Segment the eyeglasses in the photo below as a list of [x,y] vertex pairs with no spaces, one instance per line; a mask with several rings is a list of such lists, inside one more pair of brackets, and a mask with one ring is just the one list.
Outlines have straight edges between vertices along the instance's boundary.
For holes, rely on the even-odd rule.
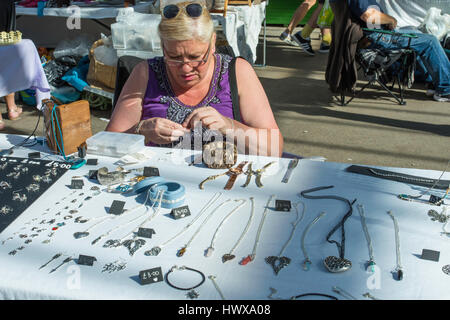
[[168,59],[165,57],[164,56],[164,61],[165,61],[167,65],[176,67],[181,66],[185,64],[187,64],[192,67],[194,68],[198,67],[203,64],[207,62],[208,60],[209,55],[211,47],[211,42],[208,47],[208,49],[203,58],[204,59],[198,60],[190,60],[186,61],[180,60]]
[[200,17],[203,11],[203,7],[201,4],[197,3],[190,3],[190,4],[182,6],[176,5],[177,4],[172,4],[168,5],[163,8],[163,15],[166,19],[170,19],[175,18],[179,14],[181,10],[179,9],[184,9],[187,15],[192,18],[196,18]]

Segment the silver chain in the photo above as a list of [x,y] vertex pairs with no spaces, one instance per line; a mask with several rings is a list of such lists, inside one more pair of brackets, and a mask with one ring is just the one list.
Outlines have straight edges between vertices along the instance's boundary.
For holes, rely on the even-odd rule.
[[251,205],[251,211],[250,216],[247,222],[247,224],[245,228],[237,241],[230,251],[229,254],[230,256],[238,246],[244,237],[246,233],[247,233],[252,221],[254,214],[254,198],[252,197],[250,197]]
[[386,212],[392,218],[394,225],[395,232],[396,252],[397,267],[396,270],[398,271],[402,269],[400,251],[400,246],[399,233],[399,229],[397,220],[393,214],[391,210],[390,210]]
[[305,245],[305,239],[307,234],[314,224],[318,222],[326,213],[324,212],[322,212],[307,226],[302,235],[301,244],[302,251],[304,255],[305,259],[303,263],[303,268],[305,271],[309,270],[309,267],[311,263],[311,261],[309,258]]
[[374,262],[373,248],[371,238],[369,233],[368,230],[366,222],[364,208],[362,204],[358,204],[357,207],[361,218],[361,222],[362,226],[366,239],[368,246],[369,253],[369,257],[370,261]]
[[212,281],[214,286],[218,292],[222,299],[222,300],[226,300],[216,281],[215,282],[216,276],[211,275],[207,277]]
[[275,195],[271,195],[268,201],[264,211],[263,216],[259,225],[252,252],[251,256],[253,259],[256,255],[256,252],[263,226],[268,212],[270,202],[275,198]]
[[302,204],[303,208],[300,218],[298,216],[298,203],[293,204],[294,208],[295,206],[296,214],[296,218],[295,222],[292,223],[292,227],[290,236],[289,238],[282,248],[278,256],[279,257],[281,257],[284,251],[287,247],[291,241],[293,237],[297,226],[302,220],[304,216],[305,212],[305,208],[306,208],[305,204],[301,201],[298,201]]

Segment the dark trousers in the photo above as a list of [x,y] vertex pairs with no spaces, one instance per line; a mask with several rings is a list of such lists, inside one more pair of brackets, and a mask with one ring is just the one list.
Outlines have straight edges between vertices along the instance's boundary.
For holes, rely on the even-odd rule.
[[7,31],[7,32],[16,30],[16,19],[15,4],[13,0],[0,0],[0,32],[3,31]]

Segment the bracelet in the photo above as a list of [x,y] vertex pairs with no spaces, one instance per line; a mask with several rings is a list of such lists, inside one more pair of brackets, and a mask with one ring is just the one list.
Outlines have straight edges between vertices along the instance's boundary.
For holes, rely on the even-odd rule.
[[134,133],[136,134],[140,134],[140,130],[142,125],[145,120],[140,120],[142,121],[139,121],[138,125],[137,125]]
[[292,297],[291,300],[295,300],[303,297],[310,296],[318,296],[328,298],[332,300],[338,300],[338,298],[334,296],[326,294],[316,293],[304,293],[306,294],[302,294],[295,296]]
[[[196,288],[203,284],[205,280],[205,276],[201,271],[191,268],[184,266],[178,267],[175,265],[168,271],[165,277],[167,284],[173,288],[180,290],[191,290]],[[184,288],[178,287],[169,282],[169,274],[173,272],[175,269],[182,270],[187,270],[195,272],[201,275],[202,279],[197,285],[188,288]]]

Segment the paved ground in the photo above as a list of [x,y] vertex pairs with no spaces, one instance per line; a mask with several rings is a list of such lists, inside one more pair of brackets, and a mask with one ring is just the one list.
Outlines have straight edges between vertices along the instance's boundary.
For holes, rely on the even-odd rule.
[[[327,54],[316,53],[315,57],[310,57],[297,48],[288,45],[278,39],[283,27],[267,27],[267,65],[263,68],[259,67],[255,68],[267,93],[277,121],[285,139],[285,151],[306,156],[323,156],[329,161],[398,167],[443,170],[450,159],[450,104],[436,102],[425,96],[424,86],[418,83],[406,93],[407,106],[400,106],[378,87],[370,88],[347,106],[343,107],[335,104],[324,80],[327,58]],[[31,133],[36,124],[39,112],[30,107],[24,107],[23,117],[17,121],[6,120],[6,133],[25,134]],[[110,113],[92,110],[92,126],[94,133],[103,130],[106,126]],[[319,49],[318,33],[313,33],[313,49]],[[0,102],[0,110],[6,119],[6,106]],[[259,48],[258,64],[262,61],[262,48]],[[42,117],[37,133],[42,136]]]

